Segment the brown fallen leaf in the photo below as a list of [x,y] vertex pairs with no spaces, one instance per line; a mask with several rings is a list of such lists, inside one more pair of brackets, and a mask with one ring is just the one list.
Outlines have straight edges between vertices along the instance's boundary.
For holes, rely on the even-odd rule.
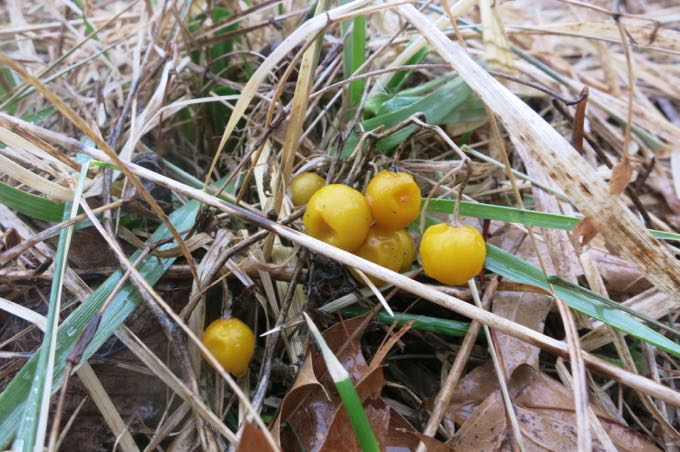
[[609,185],[610,194],[615,195],[621,194],[625,189],[631,180],[633,175],[633,166],[628,158],[626,158],[612,167],[612,173]]
[[[529,293],[513,292],[500,292],[493,301],[492,312],[500,316],[540,332],[544,329],[545,320],[550,310],[553,301],[547,296]],[[534,367],[538,367],[540,349],[525,342],[508,335],[496,332],[495,336],[499,353],[506,376],[511,375],[515,368],[524,363],[528,364]]]
[[607,283],[607,289],[610,295],[635,295],[653,286],[649,282],[635,265],[608,252],[597,249],[593,247],[589,251],[601,275]]
[[[462,378],[453,396],[447,415],[455,422],[460,424],[471,414],[474,409],[482,403],[487,396],[498,388],[498,378],[491,362],[487,360],[485,364],[474,369]],[[492,310],[496,314],[538,331],[543,331],[545,319],[550,309],[552,303],[549,297],[537,294],[514,292],[499,292],[494,300]],[[512,375],[513,371],[522,364],[528,364],[534,367],[538,367],[540,349],[525,342],[504,334],[496,332],[495,337],[502,365],[506,376]]]
[[415,433],[410,433],[414,436],[420,441],[422,441],[425,447],[428,452],[450,452],[456,450],[451,447],[440,441],[430,436],[428,436],[418,432],[413,432]]
[[245,422],[243,430],[237,449],[237,452],[269,452],[273,450],[264,434],[261,432],[257,426],[250,422]]
[[[364,316],[341,321],[323,332],[323,336],[329,346],[343,366],[349,373],[355,384],[368,374],[369,370],[368,364],[361,351],[361,338],[363,331],[357,331],[361,327],[364,321]],[[334,391],[335,386],[330,376],[326,370],[325,364],[321,355],[314,350],[311,355],[315,374],[327,390],[333,389]]]
[[497,389],[498,385],[498,381],[491,361],[488,361],[482,365],[477,367],[464,376],[461,380],[452,397],[450,405],[447,411],[447,417],[457,424],[463,424],[468,418],[489,395]]
[[[299,372],[293,387],[284,398],[279,414],[272,427],[275,437],[286,451],[308,450],[331,451],[338,450],[361,451],[346,411],[338,395],[334,384],[327,372],[323,358],[312,348]],[[409,434],[416,430],[379,396],[385,384],[383,369],[377,361],[373,368],[369,367],[361,351],[361,335],[365,317],[357,317],[332,326],[323,333],[325,340],[352,378],[374,432],[383,450],[415,450],[419,441]],[[390,347],[389,340],[385,347]]]
[[312,362],[308,357],[300,369],[293,385],[284,398],[276,418],[272,426],[272,433],[276,441],[288,450],[309,450],[320,446],[333,416],[335,408],[324,388],[319,382],[314,374]]
[[[528,365],[521,365],[515,370],[508,385],[526,448],[533,451],[570,451],[576,449],[577,439],[573,394],[560,383]],[[459,450],[490,450],[497,451],[512,450],[512,434],[507,422],[500,390],[495,390],[470,415],[448,444]],[[632,430],[609,417],[596,407],[592,407],[612,441],[619,450],[642,451],[657,451],[656,446]],[[592,450],[603,450],[601,444],[594,438]]]

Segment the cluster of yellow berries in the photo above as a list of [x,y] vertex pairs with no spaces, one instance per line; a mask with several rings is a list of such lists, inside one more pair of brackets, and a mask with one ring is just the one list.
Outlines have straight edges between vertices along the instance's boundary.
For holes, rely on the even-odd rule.
[[[413,238],[404,228],[416,219],[420,211],[421,191],[410,174],[383,170],[378,173],[369,181],[364,194],[344,184],[325,185],[325,180],[315,173],[305,172],[295,177],[291,183],[291,197],[295,205],[308,204],[303,219],[306,230],[311,236],[394,271],[403,272],[409,270],[416,256],[416,248]],[[420,256],[425,274],[445,284],[461,285],[481,271],[486,254],[486,246],[483,238],[477,230],[469,226],[455,227],[445,224],[438,224],[429,227],[423,235],[420,246]],[[248,325],[236,318],[214,320],[204,332],[201,340],[225,370],[237,376],[245,375],[255,350],[255,336]],[[383,284],[380,280],[369,277],[375,284]]]
[[[403,272],[410,268],[416,253],[414,240],[403,228],[412,222],[419,214],[421,192],[410,174],[383,170],[374,176],[367,185],[364,196],[358,191],[344,184],[333,184],[321,187],[306,199],[297,197],[296,189],[302,185],[297,181],[301,178],[310,180],[318,175],[301,174],[294,179],[291,187],[293,201],[308,201],[307,208],[303,219],[306,230],[312,236],[391,270]],[[380,284],[383,282],[369,276],[374,283]]]
[[[312,236],[391,270],[402,272],[409,270],[416,255],[415,243],[409,234],[403,229],[416,219],[420,211],[421,193],[411,174],[384,170],[379,172],[369,181],[364,194],[344,184],[333,184],[325,186],[323,178],[313,173],[302,173],[291,182],[292,201],[298,206],[307,202],[307,208],[303,219],[306,230]],[[421,260],[425,274],[445,284],[461,285],[481,271],[486,254],[486,246],[482,236],[477,230],[468,226],[454,227],[444,223],[429,227],[424,233],[420,246]],[[375,283],[383,282],[372,278]]]

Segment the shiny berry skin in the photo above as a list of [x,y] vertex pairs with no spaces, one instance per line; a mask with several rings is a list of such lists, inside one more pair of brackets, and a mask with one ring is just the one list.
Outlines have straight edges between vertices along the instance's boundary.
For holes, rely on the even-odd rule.
[[403,172],[394,172],[386,170],[382,170],[371,179],[366,187],[365,194],[371,209],[372,214],[377,224],[394,230],[406,227],[418,216],[420,211],[421,191],[411,175]]
[[333,184],[322,187],[309,200],[303,219],[306,230],[308,234],[333,246],[352,252],[357,250],[364,241],[368,233],[369,228],[373,221],[367,200],[360,192],[344,184]]
[[470,226],[454,227],[447,224],[438,224],[429,227],[425,232],[420,243],[420,256],[424,271],[426,275],[448,285],[460,285],[481,272],[486,255],[486,245],[482,236],[477,230]]
[[237,318],[230,318],[228,319],[218,319],[212,322],[204,331],[202,337],[202,342],[206,347],[215,357],[225,370],[236,376],[242,376],[248,369],[250,361],[254,353],[255,347],[255,337],[253,332],[249,326]]
[[323,187],[326,183],[325,179],[315,173],[309,172],[303,172],[293,178],[290,185],[291,199],[295,206],[299,206],[307,203],[316,191]]
[[[378,225],[371,226],[365,241],[355,253],[358,256],[384,267],[399,272],[404,260],[404,251],[401,238],[399,236],[398,232]],[[378,285],[384,284],[384,281],[378,279],[372,276],[367,275],[371,281]],[[355,274],[358,280],[362,282],[364,281]]]
[[401,241],[403,254],[402,255],[402,263],[399,272],[403,273],[410,270],[412,264],[415,259],[416,255],[416,246],[414,241],[410,234],[406,230],[402,229],[396,232]]

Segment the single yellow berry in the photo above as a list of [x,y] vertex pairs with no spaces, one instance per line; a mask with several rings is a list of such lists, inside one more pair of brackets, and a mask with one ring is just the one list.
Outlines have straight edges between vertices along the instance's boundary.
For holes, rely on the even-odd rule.
[[[370,229],[366,238],[360,248],[356,251],[356,255],[379,265],[394,271],[400,271],[404,258],[404,251],[401,238],[399,237],[398,232],[378,225],[374,225]],[[377,285],[383,285],[384,281],[369,275],[367,275],[370,280]],[[355,272],[352,272],[359,281],[364,282]]]
[[386,170],[382,170],[371,179],[366,187],[365,194],[371,209],[372,214],[377,224],[393,229],[398,229],[406,227],[419,215],[421,196],[421,191],[411,175],[403,172],[394,172]]
[[402,273],[410,270],[412,262],[415,260],[416,254],[416,246],[414,241],[410,234],[406,230],[402,229],[396,232],[402,243],[403,257],[401,266],[398,270]]
[[471,278],[481,272],[486,254],[486,244],[481,234],[475,229],[469,226],[455,227],[445,224],[438,224],[429,227],[425,232],[420,243],[420,255],[425,274],[445,284],[452,285],[462,285]]
[[225,370],[237,376],[243,375],[247,370],[255,349],[255,337],[253,332],[249,326],[237,318],[231,318],[229,319],[219,319],[212,322],[204,331],[202,337],[202,342],[206,347],[215,357]]
[[290,185],[291,199],[295,206],[306,204],[310,199],[314,193],[326,184],[325,179],[315,173],[309,172],[303,172],[293,178]]
[[360,192],[344,184],[332,184],[323,187],[316,192],[309,201],[303,219],[304,224],[308,234],[333,246],[352,252],[359,248],[367,236],[369,228],[373,220],[367,200]]

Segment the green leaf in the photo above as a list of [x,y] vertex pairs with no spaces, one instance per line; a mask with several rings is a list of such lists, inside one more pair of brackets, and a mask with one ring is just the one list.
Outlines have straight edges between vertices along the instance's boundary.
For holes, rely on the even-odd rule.
[[[460,202],[459,213],[463,216],[521,224],[528,226],[535,226],[554,229],[567,230],[573,230],[582,218],[517,208],[465,201]],[[428,204],[427,211],[431,213],[452,213],[456,201],[448,199],[431,199]],[[657,238],[667,240],[680,240],[680,234],[649,229],[650,233]],[[425,205],[426,199],[422,198],[421,205]]]
[[[397,125],[416,113],[424,113],[427,124],[438,125],[452,123],[452,113],[462,106],[472,93],[467,84],[459,77],[455,77],[440,86],[429,94],[414,98],[414,92],[402,92],[400,96],[386,100],[382,106],[374,105],[374,109],[379,115],[361,122],[361,130],[370,131],[382,126],[385,130]],[[388,153],[405,140],[418,129],[416,125],[409,125],[376,143],[378,151]],[[344,144],[341,158],[344,160],[348,158],[360,139],[354,131]],[[464,115],[458,115],[455,120],[468,120]]]
[[[58,331],[53,384],[52,390],[56,392],[63,379],[67,356],[73,346],[78,340],[89,321],[97,312],[124,273],[120,270],[113,274],[77,308],[71,314],[60,326]],[[0,395],[0,448],[5,448],[14,436],[25,406],[28,395],[32,387],[32,376],[35,371],[40,348],[15,376]],[[141,298],[134,286],[128,282],[116,295],[103,316],[98,330],[94,338],[85,351],[82,359],[87,360],[112,335],[115,330],[139,305]],[[175,258],[164,259],[153,256],[147,256],[138,267],[140,273],[150,284],[154,285],[175,260]],[[191,201],[171,214],[170,219],[177,230],[189,230],[193,225],[201,203]],[[172,237],[163,224],[155,232],[147,243],[153,243]],[[173,240],[160,248],[165,249],[176,246]],[[135,261],[141,252],[137,251],[130,257],[130,261]]]
[[35,219],[50,222],[58,222],[62,221],[64,206],[64,202],[57,202],[38,196],[28,193],[4,183],[0,182],[0,202],[15,211]]
[[[559,285],[553,285],[554,293],[571,308],[601,321],[606,324],[674,355],[680,357],[680,345],[634,319],[617,307],[615,302],[610,300],[611,304],[603,303],[600,296],[584,288],[575,289],[571,287]],[[540,269],[517,257],[491,244],[487,244],[487,257],[485,263],[487,269],[513,281],[539,287],[545,290],[550,290],[548,281]]]
[[[391,78],[386,87],[386,91],[390,93],[398,92],[405,82],[413,73],[413,71],[402,70],[394,73]],[[428,46],[425,46],[417,51],[406,63],[406,65],[416,65],[422,63],[430,50]]]
[[347,412],[349,419],[362,450],[366,452],[377,452],[381,450],[374,434],[360,398],[347,371],[330,349],[316,326],[307,313],[303,312],[303,315],[306,321],[313,339],[318,345],[327,368],[335,384],[343,405]]
[[[398,312],[394,312],[394,318],[381,310],[374,316],[373,320],[383,324],[390,325],[394,322],[401,326],[413,320],[413,330],[426,331],[448,336],[457,337],[465,336],[469,327],[469,323],[460,321],[439,318],[428,316],[411,314]],[[370,309],[353,306],[342,309],[342,314],[347,317],[353,317],[366,314]]]

